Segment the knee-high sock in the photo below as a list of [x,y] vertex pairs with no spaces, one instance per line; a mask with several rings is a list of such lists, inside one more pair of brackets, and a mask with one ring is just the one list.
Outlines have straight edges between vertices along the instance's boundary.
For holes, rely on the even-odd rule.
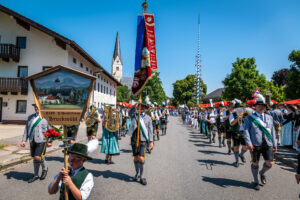
[[271,169],[271,167],[267,166],[265,162],[263,165],[263,167],[260,172],[261,175],[264,175],[266,171],[269,171],[267,170]]
[[41,162],[37,160],[33,160],[34,170],[34,176],[39,176],[39,170]]
[[140,174],[139,173],[139,162],[138,161],[134,161],[135,171],[136,169],[136,175]]
[[214,132],[213,134],[213,140],[215,140],[215,138],[216,134]]
[[219,143],[220,146],[221,144],[221,137],[218,137]]
[[258,183],[258,172],[259,166],[254,166],[252,163],[251,166],[251,171],[254,179],[254,183]]
[[140,162],[139,165],[140,173],[140,177],[141,179],[144,178],[143,171],[144,173],[144,163]]
[[225,141],[225,137],[223,136],[222,144],[226,144],[224,143]]
[[45,159],[44,157],[41,161],[42,170],[44,171],[48,170],[47,164]]
[[242,148],[240,155],[241,156],[243,156],[246,151],[243,149]]
[[227,141],[228,151],[231,151],[231,141]]
[[236,153],[234,150],[234,154],[236,162],[240,161],[239,160],[239,152],[237,151]]

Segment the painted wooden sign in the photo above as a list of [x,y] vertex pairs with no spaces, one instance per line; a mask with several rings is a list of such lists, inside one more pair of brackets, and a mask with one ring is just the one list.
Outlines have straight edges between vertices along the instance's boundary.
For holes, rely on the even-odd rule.
[[38,107],[40,111],[40,117],[45,118],[49,124],[56,125],[78,125],[84,114],[89,104],[94,84],[96,77],[86,74],[68,67],[62,66],[60,65],[47,70],[33,75],[26,78],[30,81],[34,94],[35,102]]

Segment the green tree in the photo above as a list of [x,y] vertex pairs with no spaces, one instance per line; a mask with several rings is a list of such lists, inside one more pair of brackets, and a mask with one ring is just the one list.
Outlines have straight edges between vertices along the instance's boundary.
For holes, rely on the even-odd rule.
[[293,62],[293,63],[290,68],[290,70],[288,76],[287,84],[285,90],[287,99],[296,99],[300,98],[300,50],[293,50],[289,55],[289,61]]
[[[196,76],[194,75],[187,75],[184,79],[180,80],[178,80],[174,83],[173,84],[173,98],[174,105],[176,102],[176,105],[181,104],[185,104],[190,107],[194,107],[196,104],[196,99],[195,95],[196,91],[195,92],[196,84]],[[203,82],[203,80],[200,80],[200,88],[202,88],[201,97],[203,97],[206,95],[207,89],[206,83],[205,85]]]
[[130,98],[130,91],[126,85],[121,85],[123,86],[118,86],[117,89],[117,102],[129,102]]
[[[144,101],[147,95],[148,97],[149,95],[150,100],[152,103],[156,102],[159,104],[164,101],[166,100],[166,95],[164,90],[162,86],[162,82],[159,76],[160,73],[158,71],[147,83],[143,89],[142,93],[142,100]],[[133,97],[134,100],[138,100],[139,99],[139,95],[135,95],[137,96]]]
[[259,72],[256,68],[255,58],[237,58],[237,61],[232,64],[233,68],[231,74],[228,74],[224,80],[222,81],[225,87],[222,98],[226,100],[231,100],[235,98],[242,99],[240,100],[245,101],[253,98],[252,95],[256,88],[260,90],[264,96],[268,90],[272,92],[272,99],[279,101],[284,101],[284,92],[282,86],[280,87],[275,86],[272,81],[267,81],[265,76]]

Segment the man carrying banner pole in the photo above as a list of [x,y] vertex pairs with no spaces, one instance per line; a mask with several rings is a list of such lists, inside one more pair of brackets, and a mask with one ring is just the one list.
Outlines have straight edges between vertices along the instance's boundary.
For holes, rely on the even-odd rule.
[[[129,112],[129,114],[132,119],[132,123],[130,129],[129,127],[128,135],[132,135],[132,146],[134,158],[134,162],[136,173],[135,180],[137,180],[140,175],[140,181],[143,185],[147,185],[146,179],[143,178],[144,161],[144,157],[143,152],[145,150],[144,146],[145,142],[149,140],[153,141],[153,127],[151,117],[146,115],[144,120],[140,120],[144,117],[141,114],[141,106],[142,98],[141,93],[144,87],[147,83],[155,74],[157,70],[156,49],[155,41],[154,20],[154,15],[146,13],[148,6],[146,0],[142,5],[145,14],[138,16],[137,31],[136,47],[135,64],[135,69],[133,82],[132,87],[132,96],[140,95],[138,102]],[[138,104],[139,106],[138,116],[136,116],[136,110]],[[152,141],[150,144],[150,148],[153,149],[153,143]]]
[[[273,153],[277,151],[277,144],[275,130],[272,117],[265,113],[265,108],[266,104],[263,96],[259,94],[255,100],[255,113],[252,114],[245,118],[244,125],[244,138],[247,145],[251,153],[252,161],[251,169],[254,179],[254,183],[253,188],[258,191],[260,188],[258,181],[258,172],[260,175],[261,183],[265,185],[267,181],[266,179],[265,172],[272,168],[273,161]],[[258,165],[261,153],[265,161],[264,166],[259,173],[259,165]]]

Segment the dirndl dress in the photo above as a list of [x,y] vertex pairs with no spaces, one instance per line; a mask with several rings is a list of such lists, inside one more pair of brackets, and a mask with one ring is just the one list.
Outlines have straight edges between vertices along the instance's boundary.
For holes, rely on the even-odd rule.
[[120,154],[118,142],[116,135],[117,135],[117,132],[110,132],[104,127],[103,131],[102,142],[101,153],[112,155],[118,155]]
[[288,123],[283,126],[282,125],[281,132],[281,144],[285,146],[289,146],[293,145],[293,131],[292,122],[290,122]]

